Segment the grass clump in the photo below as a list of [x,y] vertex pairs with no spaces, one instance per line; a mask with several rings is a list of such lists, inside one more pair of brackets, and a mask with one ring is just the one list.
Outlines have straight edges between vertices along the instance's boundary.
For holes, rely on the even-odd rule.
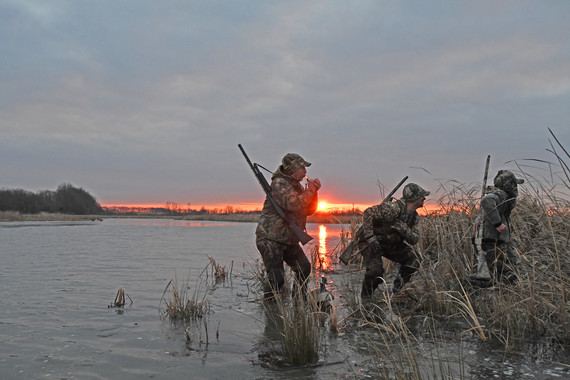
[[[263,355],[267,357],[272,357],[273,364],[278,366],[315,364],[319,359],[320,354],[324,353],[324,333],[328,327],[329,331],[336,332],[338,325],[338,312],[336,307],[331,304],[323,308],[322,296],[318,289],[304,294],[300,292],[294,292],[289,296],[285,293],[276,292],[274,298],[269,301],[264,301],[263,306],[266,317],[266,337],[273,346],[274,353]],[[300,289],[299,284],[292,284],[292,288]]]
[[210,306],[209,302],[206,298],[206,294],[199,295],[200,287],[195,287],[193,292],[190,292],[191,286],[188,280],[184,282],[179,286],[176,278],[168,282],[159,305],[159,313],[162,319],[168,318],[171,322],[178,321],[195,321],[204,316],[210,312]]

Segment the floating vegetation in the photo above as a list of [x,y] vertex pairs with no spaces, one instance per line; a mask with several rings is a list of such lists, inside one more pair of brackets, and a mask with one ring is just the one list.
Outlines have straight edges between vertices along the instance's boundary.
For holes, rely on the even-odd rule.
[[228,278],[232,279],[231,278],[231,276],[233,269],[233,260],[232,260],[230,269],[229,274],[226,270],[226,267],[219,264],[213,258],[209,256],[209,265],[204,269],[203,273],[207,270],[208,266],[211,268],[211,274],[213,278],[214,278],[216,282],[223,281],[224,281]]
[[107,307],[110,308],[122,308],[125,306],[127,297],[130,301],[131,306],[133,302],[129,295],[122,289],[124,288],[119,288],[117,292],[116,296],[113,302]]

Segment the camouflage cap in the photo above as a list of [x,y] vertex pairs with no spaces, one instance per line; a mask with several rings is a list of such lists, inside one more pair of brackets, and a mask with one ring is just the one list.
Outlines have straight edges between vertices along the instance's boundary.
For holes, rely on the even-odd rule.
[[508,170],[499,170],[497,174],[494,179],[494,186],[500,189],[506,190],[515,189],[516,185],[524,183],[524,179],[518,178],[512,172]]
[[283,171],[290,174],[297,170],[301,167],[307,167],[311,165],[311,163],[303,159],[300,155],[293,153],[288,153],[283,157],[282,162],[282,167]]
[[429,196],[430,192],[425,190],[418,185],[414,183],[409,183],[404,187],[403,192],[403,198],[405,202],[413,202],[423,197]]

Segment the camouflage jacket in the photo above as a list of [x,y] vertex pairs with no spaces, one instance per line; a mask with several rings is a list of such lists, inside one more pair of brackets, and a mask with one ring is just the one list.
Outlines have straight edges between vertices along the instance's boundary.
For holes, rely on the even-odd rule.
[[[516,198],[509,198],[506,192],[498,188],[494,188],[493,191],[485,195],[481,200],[481,205],[482,215],[485,219],[483,226],[483,239],[488,240],[499,241],[507,243],[511,241],[510,220],[510,215],[516,204]],[[495,229],[502,224],[504,224],[508,227],[502,232],[500,233]]]
[[[316,191],[304,188],[301,184],[290,176],[283,173],[280,168],[272,175],[271,192],[272,196],[276,202],[282,209],[287,217],[302,229],[305,229],[307,216],[311,215],[316,211],[318,203],[318,196]],[[299,240],[283,218],[281,218],[273,206],[270,200],[266,198],[256,231],[256,235],[271,240],[284,244],[298,244]]]
[[398,200],[384,203],[370,207],[364,211],[362,229],[363,227],[363,238],[367,239],[373,236],[377,237],[380,243],[395,244],[402,244],[404,241],[412,245],[416,244],[419,240],[420,235],[419,230],[419,217],[416,211],[408,209],[404,201],[400,199]]

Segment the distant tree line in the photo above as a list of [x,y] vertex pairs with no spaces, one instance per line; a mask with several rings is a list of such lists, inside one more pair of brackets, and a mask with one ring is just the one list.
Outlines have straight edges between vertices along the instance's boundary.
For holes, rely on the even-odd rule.
[[34,214],[42,212],[73,214],[79,215],[92,214],[99,214],[103,212],[102,208],[92,195],[82,188],[78,188],[68,183],[64,183],[58,186],[57,191],[44,190],[36,193],[21,189],[12,189],[0,188],[0,211],[15,211],[26,214]]
[[105,214],[128,214],[130,215],[145,214],[168,215],[173,216],[200,215],[204,215],[217,214],[221,215],[240,214],[261,214],[261,209],[247,211],[230,205],[220,208],[216,208],[208,209],[203,206],[199,209],[192,209],[189,203],[185,208],[174,202],[167,202],[165,207],[151,207],[129,206],[116,206],[102,207]]

